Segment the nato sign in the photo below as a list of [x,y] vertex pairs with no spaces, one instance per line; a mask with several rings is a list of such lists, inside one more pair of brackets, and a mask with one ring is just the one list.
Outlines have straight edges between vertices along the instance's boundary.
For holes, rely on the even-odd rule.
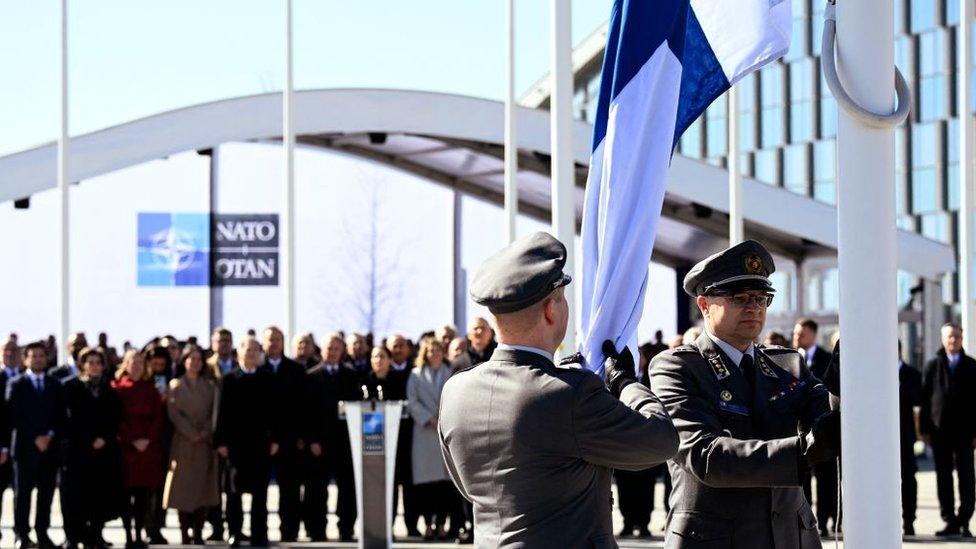
[[137,246],[138,286],[206,286],[209,282],[209,273],[210,223],[208,214],[188,213],[138,213],[138,241]]
[[214,286],[237,285],[273,286],[278,284],[278,216],[274,214],[221,214],[213,215],[197,213],[138,213],[138,286]]
[[278,242],[278,214],[219,214],[213,216],[211,247],[212,279],[213,285],[269,285],[274,286],[278,284]]

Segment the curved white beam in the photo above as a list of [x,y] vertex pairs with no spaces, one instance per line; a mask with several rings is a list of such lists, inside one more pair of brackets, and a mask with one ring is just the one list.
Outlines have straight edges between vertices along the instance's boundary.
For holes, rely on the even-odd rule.
[[[71,138],[70,181],[78,181],[181,152],[213,148],[221,143],[280,139],[282,130],[282,94],[274,93],[223,100],[170,111]],[[332,89],[295,92],[296,136],[357,134],[376,132],[422,135],[503,146],[504,140],[504,102],[435,92],[376,89]],[[743,215],[750,224],[764,226],[835,250],[837,245],[835,207],[747,178],[743,178]],[[0,202],[21,198],[56,186],[56,145],[51,143],[0,157]],[[696,202],[720,212],[729,212],[726,170],[676,154],[669,175],[668,198],[685,203]],[[936,281],[942,274],[956,271],[953,248],[907,231],[898,231],[899,268]],[[551,154],[548,111],[519,107],[517,116],[519,150]],[[574,125],[574,160],[583,166],[588,163],[592,126],[578,120]]]

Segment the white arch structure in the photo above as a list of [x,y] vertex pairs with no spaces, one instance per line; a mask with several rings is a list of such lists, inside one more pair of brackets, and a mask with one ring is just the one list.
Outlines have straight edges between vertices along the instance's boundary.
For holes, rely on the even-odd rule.
[[[496,101],[459,95],[418,91],[383,89],[326,89],[295,92],[295,132],[299,145],[334,149],[392,165],[469,194],[502,204],[503,200],[504,103]],[[282,132],[282,94],[274,93],[228,99],[177,109],[71,138],[70,181],[79,181],[180,152],[210,149],[227,142],[280,141]],[[725,246],[728,208],[727,175],[723,169],[676,154],[669,175],[670,179],[654,259],[670,265],[686,265]],[[836,252],[836,211],[835,207],[747,178],[743,182],[747,236],[763,240],[776,253],[801,263],[809,258],[833,257]],[[550,207],[549,163],[549,111],[522,107],[517,112],[519,150],[519,201],[521,212],[548,220]],[[56,186],[56,144],[50,143],[0,157],[0,201],[19,199]],[[934,282],[955,269],[953,248],[908,231],[898,232],[899,268]],[[574,156],[577,166],[576,211],[580,217],[592,125],[577,121],[574,128]]]

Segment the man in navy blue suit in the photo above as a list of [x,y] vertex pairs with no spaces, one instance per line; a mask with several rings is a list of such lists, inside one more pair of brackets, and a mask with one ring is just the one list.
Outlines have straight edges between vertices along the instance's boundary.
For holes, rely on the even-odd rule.
[[[46,348],[42,342],[33,342],[24,347],[23,353],[26,372],[10,382],[7,388],[7,403],[11,432],[10,447],[14,465],[15,503],[15,533],[18,539],[17,548],[22,549],[40,548],[49,549],[55,547],[47,532],[50,522],[50,513],[59,462],[60,437],[65,423],[65,408],[61,382],[45,373],[48,364]],[[29,537],[30,526],[29,522],[32,490],[37,489],[37,504],[34,527],[37,537],[37,545]]]

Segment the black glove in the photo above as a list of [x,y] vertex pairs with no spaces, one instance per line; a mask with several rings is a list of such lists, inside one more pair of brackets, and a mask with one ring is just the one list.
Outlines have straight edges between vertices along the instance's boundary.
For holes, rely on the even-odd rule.
[[605,382],[608,389],[615,398],[619,398],[623,388],[632,383],[636,382],[635,366],[633,358],[629,348],[625,347],[622,353],[617,352],[613,343],[611,340],[604,341],[602,351],[606,358],[604,362],[605,378]]
[[833,459],[839,455],[841,446],[840,410],[833,410],[822,415],[815,420],[811,429],[807,432],[800,435],[801,462],[808,467]]

